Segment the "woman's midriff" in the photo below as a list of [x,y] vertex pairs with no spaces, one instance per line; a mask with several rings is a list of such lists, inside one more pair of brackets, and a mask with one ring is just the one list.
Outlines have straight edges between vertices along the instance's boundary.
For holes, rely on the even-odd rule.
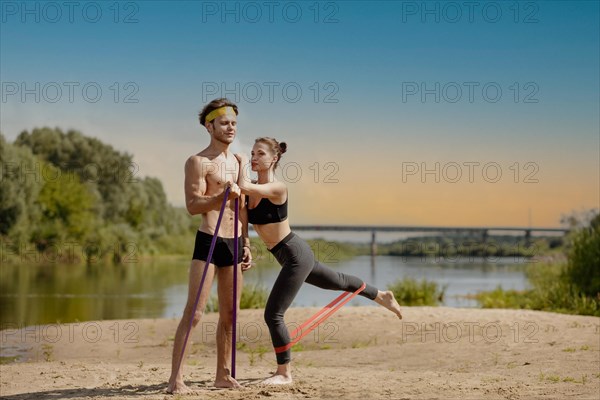
[[289,224],[287,220],[280,222],[262,225],[253,225],[254,229],[258,234],[261,239],[265,244],[269,250],[272,248],[290,233],[291,231]]

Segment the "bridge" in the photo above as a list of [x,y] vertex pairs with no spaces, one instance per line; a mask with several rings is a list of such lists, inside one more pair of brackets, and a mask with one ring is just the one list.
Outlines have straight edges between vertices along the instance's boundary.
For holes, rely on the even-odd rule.
[[397,226],[375,225],[371,226],[359,225],[294,225],[290,227],[294,231],[352,232],[371,232],[371,254],[376,255],[376,232],[425,232],[448,233],[464,233],[474,235],[479,235],[485,243],[490,232],[507,233],[517,233],[522,232],[528,242],[531,238],[533,233],[538,234],[559,234],[563,235],[569,232],[569,229],[563,228],[533,227],[464,227],[420,226]]

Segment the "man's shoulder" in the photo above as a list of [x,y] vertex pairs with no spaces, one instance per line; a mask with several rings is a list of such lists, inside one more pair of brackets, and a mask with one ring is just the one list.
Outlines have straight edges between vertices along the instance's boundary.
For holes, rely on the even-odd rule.
[[208,150],[208,148],[205,149],[195,154],[189,156],[187,160],[187,162],[201,163],[206,162],[210,162],[212,157]]
[[186,161],[185,165],[186,169],[190,168],[197,169],[202,169],[203,165],[211,162],[209,158],[201,152],[196,154],[190,155]]

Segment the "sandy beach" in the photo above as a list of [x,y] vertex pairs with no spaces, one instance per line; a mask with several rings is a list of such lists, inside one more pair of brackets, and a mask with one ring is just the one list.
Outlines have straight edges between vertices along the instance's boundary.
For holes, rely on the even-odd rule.
[[[275,361],[267,329],[262,319],[263,310],[241,310],[238,327],[237,377],[244,387],[240,390],[212,389],[216,359],[215,337],[217,314],[207,314],[192,334],[191,353],[185,362],[185,382],[199,393],[192,396],[173,396],[165,394],[166,382],[169,377],[173,337],[178,320],[172,319],[99,321],[29,327],[25,329],[6,329],[1,332],[3,351],[19,354],[22,361],[0,366],[2,399],[162,399],[185,398],[220,399],[434,399],[600,399],[600,318],[521,310],[490,310],[435,307],[404,307],[404,318],[401,322],[381,307],[346,307],[304,338],[294,350],[294,384],[286,387],[267,387],[258,383],[274,371]],[[313,308],[298,308],[288,311],[286,321],[291,328],[317,310]]]

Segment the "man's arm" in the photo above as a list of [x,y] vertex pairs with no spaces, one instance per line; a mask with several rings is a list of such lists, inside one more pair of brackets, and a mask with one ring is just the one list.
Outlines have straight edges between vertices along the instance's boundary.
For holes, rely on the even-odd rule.
[[205,195],[207,187],[206,178],[208,170],[203,157],[193,155],[187,159],[185,166],[185,189],[186,207],[190,215],[203,214],[211,210],[218,209],[223,200],[223,193],[210,196]]

